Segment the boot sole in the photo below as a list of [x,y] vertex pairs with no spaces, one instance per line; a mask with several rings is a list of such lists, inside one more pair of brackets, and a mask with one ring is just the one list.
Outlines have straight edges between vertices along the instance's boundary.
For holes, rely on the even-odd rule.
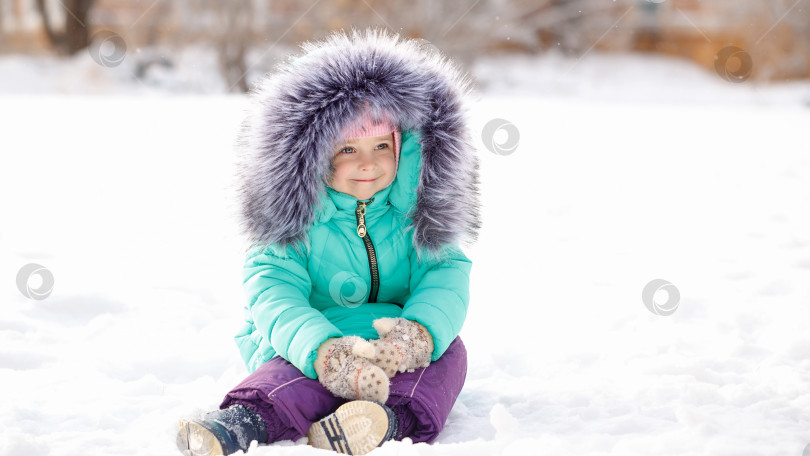
[[225,455],[221,444],[214,433],[197,423],[192,421],[180,421],[178,433],[176,441],[178,449],[186,456],[221,456]]
[[311,426],[307,435],[311,446],[322,449],[332,450],[339,453],[353,455],[362,455],[371,451],[393,437],[395,430],[391,425],[392,421],[388,411],[378,403],[367,401],[351,401],[340,406],[334,413],[315,423]]

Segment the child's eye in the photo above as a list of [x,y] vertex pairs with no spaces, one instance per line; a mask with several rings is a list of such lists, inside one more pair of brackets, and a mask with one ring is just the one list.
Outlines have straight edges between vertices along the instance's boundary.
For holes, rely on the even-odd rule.
[[388,146],[388,144],[386,143],[382,143],[377,146],[377,149],[387,148]]
[[346,147],[339,150],[338,154],[342,154],[345,153],[347,154],[352,153],[354,152],[354,148],[350,147]]

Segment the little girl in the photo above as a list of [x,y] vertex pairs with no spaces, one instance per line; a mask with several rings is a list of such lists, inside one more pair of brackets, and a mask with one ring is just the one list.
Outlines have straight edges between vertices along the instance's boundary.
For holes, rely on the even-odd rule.
[[353,31],[351,36],[337,32],[321,42],[303,44],[304,54],[283,65],[253,93],[254,109],[246,118],[240,135],[244,158],[240,166],[243,223],[250,241],[243,277],[248,300],[245,326],[235,338],[250,375],[227,394],[219,409],[200,418],[181,421],[176,443],[188,455],[225,455],[248,448],[253,439],[263,444],[308,436],[309,445],[348,454],[365,454],[389,439],[431,442],[440,434],[466,377],[466,350],[458,337],[468,309],[470,261],[458,247],[460,242],[474,240],[479,227],[478,164],[463,115],[463,98],[469,94],[469,82],[447,59],[413,41],[375,30]]

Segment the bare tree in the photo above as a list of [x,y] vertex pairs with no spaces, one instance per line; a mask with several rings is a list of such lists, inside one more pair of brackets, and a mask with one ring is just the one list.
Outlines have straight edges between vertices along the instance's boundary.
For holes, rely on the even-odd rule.
[[231,0],[221,3],[221,26],[216,35],[215,45],[217,49],[220,71],[230,91],[248,92],[248,83],[245,77],[248,69],[245,56],[251,36],[251,24],[253,20],[253,6],[251,0]]
[[[218,21],[209,37],[213,40],[218,50],[221,73],[231,91],[249,91],[251,75],[269,70],[273,62],[285,57],[288,52],[295,50],[295,45],[301,41],[321,38],[333,29],[357,23],[353,19],[357,19],[351,12],[350,2],[343,3],[314,0],[276,0],[269,5],[257,0],[231,0],[227,2],[217,3],[218,11],[216,15]],[[251,47],[258,51],[259,58],[248,65],[246,54]]]
[[93,6],[94,0],[65,0],[59,4],[63,8],[56,14],[64,14],[64,30],[55,30],[50,12],[44,0],[36,0],[36,6],[42,18],[45,31],[52,46],[61,54],[72,55],[87,47],[90,42],[88,19],[90,11]]

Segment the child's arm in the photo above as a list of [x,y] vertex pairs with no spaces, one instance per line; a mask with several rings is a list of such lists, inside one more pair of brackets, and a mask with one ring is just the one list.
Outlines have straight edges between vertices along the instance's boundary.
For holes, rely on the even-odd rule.
[[469,300],[469,276],[472,264],[460,249],[454,246],[445,246],[446,255],[443,261],[425,259],[417,263],[416,252],[411,253],[411,277],[410,282],[411,296],[404,305],[401,317],[418,322],[428,329],[433,339],[434,349],[431,358],[432,362],[437,360],[459,333],[466,317]]
[[311,307],[309,301],[312,285],[307,269],[307,256],[288,247],[283,255],[276,246],[257,247],[249,251],[243,270],[243,282],[248,298],[248,307],[255,325],[262,337],[267,339],[278,355],[290,362],[310,378],[317,378],[312,364],[317,356],[317,348],[329,338],[344,335],[322,313]]

